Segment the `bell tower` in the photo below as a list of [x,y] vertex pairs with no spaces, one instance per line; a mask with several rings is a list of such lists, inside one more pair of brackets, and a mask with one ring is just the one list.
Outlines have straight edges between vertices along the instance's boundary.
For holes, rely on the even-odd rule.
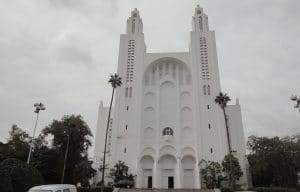
[[192,27],[193,31],[198,31],[202,32],[206,31],[205,32],[209,31],[208,20],[208,18],[206,14],[204,14],[203,9],[204,8],[201,8],[198,4],[196,8],[195,7],[195,12],[193,18],[193,23]]
[[140,17],[139,12],[136,7],[131,13],[131,15],[127,20],[127,34],[134,34],[143,33],[143,26],[142,19]]
[[119,160],[124,161],[131,169],[130,171],[134,173],[137,165],[136,159],[128,161],[131,158],[137,158],[138,156],[139,147],[138,142],[140,126],[140,116],[141,94],[140,95],[141,90],[144,58],[146,53],[146,48],[144,40],[143,27],[143,23],[139,11],[135,8],[131,13],[130,17],[127,20],[126,32],[120,36],[120,40],[118,64],[118,73],[122,79],[122,86],[116,89],[116,95],[113,120],[112,137],[114,138],[114,142],[112,142],[112,148],[113,164]]

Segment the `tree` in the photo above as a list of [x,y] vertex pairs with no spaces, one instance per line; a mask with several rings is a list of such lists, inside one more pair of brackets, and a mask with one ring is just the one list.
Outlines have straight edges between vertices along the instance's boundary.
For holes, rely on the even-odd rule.
[[129,167],[122,161],[117,161],[119,162],[114,165],[114,168],[110,169],[110,175],[113,179],[114,181],[114,185],[118,187],[131,187],[134,185],[133,180],[133,175],[128,173]]
[[229,154],[225,156],[223,161],[222,162],[223,171],[229,175],[231,173],[234,180],[234,181],[239,180],[239,178],[243,175],[243,171],[242,173],[241,168],[239,162],[237,158],[231,154]]
[[296,187],[297,176],[297,172],[300,172],[300,143],[296,140],[292,138],[288,137],[283,138],[275,137],[271,138],[263,137],[249,136],[247,145],[250,153],[247,157],[249,162],[252,179],[254,186],[271,186],[292,187]]
[[[67,159],[70,160],[66,163],[66,167],[64,183],[69,183],[76,184],[77,181],[75,175],[75,167],[78,166],[81,162],[86,160],[88,149],[91,145],[91,141],[90,138],[92,134],[88,126],[85,122],[80,115],[72,115],[70,116],[64,116],[61,121],[55,120],[42,131],[45,137],[53,137],[51,148],[53,150],[47,151],[43,151],[46,153],[42,153],[46,156],[49,155],[56,155],[53,160],[56,164],[53,175],[56,175],[55,178],[61,178],[64,162],[64,155],[67,150]],[[70,138],[69,142],[69,146],[68,150],[66,149],[68,140],[68,136]],[[59,179],[54,182],[59,183],[60,181]]]
[[[226,132],[228,145],[228,150],[230,155],[229,157],[232,157],[232,152],[230,136],[228,122],[228,120],[225,109],[227,105],[227,103],[231,100],[229,96],[225,93],[224,95],[221,91],[219,94],[220,95],[217,95],[215,99],[215,103],[216,103],[222,108],[225,121]],[[232,166],[233,166],[231,162],[232,160],[229,158],[230,168],[231,166],[231,171],[229,173],[229,186],[230,186],[233,191],[235,187],[235,180],[233,179]]]
[[201,175],[203,180],[205,184],[208,189],[219,188],[221,187],[221,183],[224,179],[224,177],[222,173],[222,167],[218,162],[208,161],[209,162],[204,161],[205,165],[205,167],[201,169]]
[[92,168],[92,161],[88,160],[88,157],[84,157],[84,159],[79,163],[75,166],[74,173],[74,179],[76,183],[81,183],[81,186],[86,187],[90,186],[89,185],[89,179],[93,177],[97,171]]
[[101,183],[104,184],[105,184],[104,180],[105,170],[106,152],[107,139],[109,126],[110,124],[110,119],[112,104],[114,96],[115,89],[120,86],[121,86],[122,82],[120,77],[116,74],[112,75],[111,74],[109,81],[108,81],[111,85],[113,89],[112,92],[111,100],[110,104],[108,117],[106,129],[105,140],[103,156],[103,163],[102,168],[103,166],[102,174],[102,178]]
[[41,148],[35,149],[32,157],[31,164],[32,165],[38,169],[43,176],[45,180],[46,183],[49,184],[59,183],[61,176],[62,168],[61,170],[62,157],[59,150],[47,147],[45,147]]
[[0,143],[0,161],[2,161],[7,158],[16,158],[21,160],[26,161],[28,154],[29,146],[29,142],[30,138],[28,134],[16,125],[14,125],[16,124],[12,125],[11,130],[9,133],[9,137],[6,144],[2,143],[1,145]]
[[1,178],[0,191],[3,192],[25,192],[30,188],[34,186],[44,184],[44,181],[42,176],[38,170],[24,162],[20,160],[12,158],[8,158],[0,163],[0,174]]
[[113,179],[115,183],[122,180],[127,178],[128,176],[128,171],[129,167],[124,163],[126,162],[121,161],[117,161],[119,162],[114,165],[114,168],[110,169],[110,175]]

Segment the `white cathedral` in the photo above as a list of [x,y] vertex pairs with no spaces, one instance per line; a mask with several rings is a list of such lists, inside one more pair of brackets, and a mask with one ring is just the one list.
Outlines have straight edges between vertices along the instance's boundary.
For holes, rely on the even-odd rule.
[[[140,188],[201,188],[202,183],[200,174],[201,160],[222,162],[225,155],[229,153],[228,148],[224,116],[221,109],[214,101],[215,97],[221,91],[214,31],[209,30],[208,18],[201,7],[197,6],[192,21],[192,30],[190,34],[189,52],[147,53],[144,37],[142,20],[137,9],[133,10],[127,21],[127,28],[126,33],[121,35],[120,40],[118,67],[117,73],[122,79],[122,86],[116,89],[115,103],[109,129],[107,151],[107,162],[110,168],[120,160],[125,162],[129,167],[129,172],[135,176],[135,187]],[[237,99],[235,105],[228,105],[226,109],[229,121],[231,143],[234,154],[239,160],[243,174],[238,183],[244,187],[248,187],[246,152],[240,105]],[[102,101],[99,108],[94,157],[94,167],[98,169],[102,164],[104,148],[104,141],[108,112],[108,107],[104,107]],[[95,184],[101,180],[99,169],[94,179]]]

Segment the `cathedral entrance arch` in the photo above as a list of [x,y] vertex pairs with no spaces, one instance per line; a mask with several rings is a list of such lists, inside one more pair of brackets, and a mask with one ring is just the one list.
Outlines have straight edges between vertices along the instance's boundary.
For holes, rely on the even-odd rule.
[[145,188],[152,188],[153,172],[154,159],[150,156],[148,155],[146,155],[142,157],[140,161],[140,165],[142,174],[142,187]]
[[186,156],[184,156],[181,161],[182,171],[182,180],[183,188],[195,188],[195,169],[194,170],[196,162],[194,157],[189,155]]
[[175,170],[177,162],[175,157],[172,155],[167,154],[162,156],[161,157],[158,162],[159,169],[161,178],[157,180],[162,183],[159,184],[161,188],[174,188],[175,184]]

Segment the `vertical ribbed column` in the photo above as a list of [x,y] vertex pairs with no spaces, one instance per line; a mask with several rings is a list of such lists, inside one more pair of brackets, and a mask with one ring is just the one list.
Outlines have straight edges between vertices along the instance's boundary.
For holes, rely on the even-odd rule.
[[194,172],[195,186],[193,187],[197,188],[201,188],[200,175],[199,177],[200,172],[198,164],[199,163],[198,160],[197,160],[194,166]]
[[177,188],[181,188],[181,165],[180,158],[179,156],[177,160],[176,175],[176,186],[175,187]]
[[[137,176],[135,184],[136,189],[137,188],[142,188],[143,177],[141,168],[139,163],[137,163]],[[139,162],[139,159],[136,161]]]
[[157,181],[158,177],[157,172],[157,161],[155,158],[153,168],[153,179],[152,177],[153,183],[153,188],[158,188]]

